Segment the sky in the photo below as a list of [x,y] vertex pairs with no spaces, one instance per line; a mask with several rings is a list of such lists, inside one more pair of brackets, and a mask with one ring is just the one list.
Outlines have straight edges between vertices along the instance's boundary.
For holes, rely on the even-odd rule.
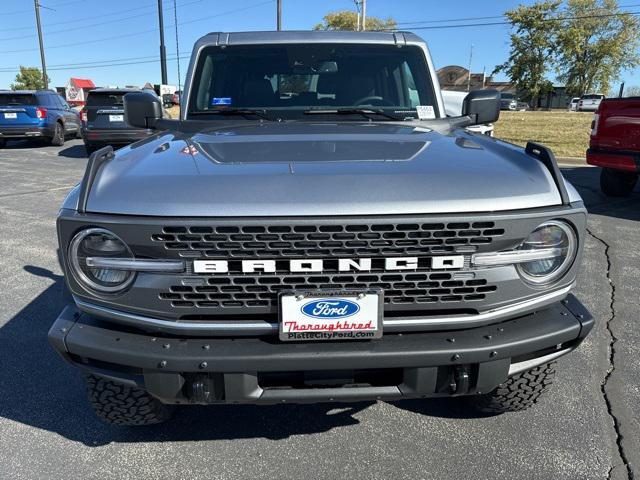
[[[40,0],[42,24],[48,71],[52,86],[65,86],[69,77],[90,78],[99,86],[142,85],[147,82],[160,84],[159,37],[157,0]],[[367,0],[367,14],[384,18],[392,16],[402,29],[413,31],[426,40],[437,68],[453,64],[468,67],[471,48],[473,44],[472,71],[489,73],[509,56],[509,25],[449,27],[453,25],[493,22],[501,22],[500,17],[483,20],[464,20],[469,18],[498,16],[521,3],[530,4],[534,1],[498,0],[491,1],[463,0]],[[276,0],[176,0],[181,80],[183,81],[192,47],[196,39],[210,31],[276,30]],[[2,0],[0,19],[0,88],[10,88],[20,65],[40,67],[40,59],[33,0]],[[282,27],[286,30],[309,30],[328,12],[355,8],[353,0],[283,0]],[[169,84],[178,85],[178,69],[173,0],[164,0],[165,43],[167,47]],[[630,85],[640,85],[640,69],[623,72],[621,80]],[[640,11],[640,3],[620,0],[626,11]],[[426,28],[407,28],[410,24]],[[495,80],[507,80],[499,74]]]

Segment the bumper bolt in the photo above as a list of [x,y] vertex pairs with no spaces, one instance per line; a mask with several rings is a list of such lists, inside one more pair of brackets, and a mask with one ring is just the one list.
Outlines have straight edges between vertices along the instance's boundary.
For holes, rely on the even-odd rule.
[[460,359],[461,358],[460,354],[455,354],[452,356],[452,360],[455,361]]
[[498,352],[497,351],[493,351],[491,352],[490,353],[490,357],[494,357],[497,356]]
[[203,362],[198,366],[202,369],[206,368],[208,365],[209,364],[205,361],[206,362]]
[[159,363],[160,368],[165,368],[167,366],[167,362],[168,361],[164,360]]
[[490,340],[492,339],[492,335],[488,334],[490,335],[485,335],[484,337],[485,339]]
[[503,327],[499,327],[498,330],[498,331],[503,332],[504,330],[504,328]]
[[170,344],[163,344],[163,348],[165,349],[169,349],[170,348]]
[[365,296],[365,294],[363,293],[359,293],[357,296],[358,299],[363,299]]
[[448,338],[447,340],[449,343],[453,343],[455,342],[455,338],[451,337],[452,338]]
[[209,350],[210,349],[210,345],[206,344],[201,347],[205,350]]

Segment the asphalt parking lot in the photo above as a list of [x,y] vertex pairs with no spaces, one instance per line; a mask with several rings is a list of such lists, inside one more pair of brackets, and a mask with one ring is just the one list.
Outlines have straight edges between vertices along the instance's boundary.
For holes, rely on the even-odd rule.
[[60,147],[37,147],[18,142],[0,150],[0,403],[0,479],[206,478],[211,479],[256,478],[442,479],[451,478],[594,479],[640,477],[640,289],[638,284],[640,267],[640,192],[627,199],[608,199],[599,193],[597,168],[569,167],[563,173],[580,191],[591,213],[583,267],[576,293],[598,320],[594,331],[577,351],[559,361],[556,385],[538,406],[525,412],[489,417],[473,416],[460,401],[441,400],[367,403],[343,406],[327,405],[256,407],[251,406],[187,407],[167,424],[139,429],[116,428],[97,421],[86,401],[83,382],[77,371],[63,362],[47,344],[46,333],[61,308],[62,278],[56,255],[55,216],[68,190],[81,179],[87,159],[81,141],[73,140]]

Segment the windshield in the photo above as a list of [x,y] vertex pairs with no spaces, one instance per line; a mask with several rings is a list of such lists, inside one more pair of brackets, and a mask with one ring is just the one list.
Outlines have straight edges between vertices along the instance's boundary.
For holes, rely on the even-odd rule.
[[37,105],[37,100],[35,95],[29,94],[0,94],[0,105]]
[[515,98],[514,94],[510,93],[501,93],[500,95],[502,100],[510,100],[515,99]]
[[598,94],[587,94],[589,95],[584,95],[581,97],[584,101],[584,99],[593,100],[600,99],[604,98],[604,95]]
[[[438,112],[427,63],[419,47],[399,47],[390,45],[330,44],[292,45],[210,47],[204,50],[195,73],[189,103],[189,114],[201,114],[224,109],[263,109],[269,112],[276,112],[279,118],[299,118],[305,111],[316,109],[373,108],[415,117],[415,107],[419,105],[432,106],[437,117]],[[210,118],[224,118],[213,114]]]

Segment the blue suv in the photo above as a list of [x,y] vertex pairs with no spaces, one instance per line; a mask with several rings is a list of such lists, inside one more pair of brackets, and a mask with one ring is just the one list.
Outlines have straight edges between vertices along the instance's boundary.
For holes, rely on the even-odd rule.
[[73,135],[77,137],[81,137],[81,123],[78,113],[69,106],[64,98],[52,90],[22,90],[18,91],[0,91],[0,147],[4,145],[7,139],[32,138],[43,138],[52,145],[62,146],[67,136]]

